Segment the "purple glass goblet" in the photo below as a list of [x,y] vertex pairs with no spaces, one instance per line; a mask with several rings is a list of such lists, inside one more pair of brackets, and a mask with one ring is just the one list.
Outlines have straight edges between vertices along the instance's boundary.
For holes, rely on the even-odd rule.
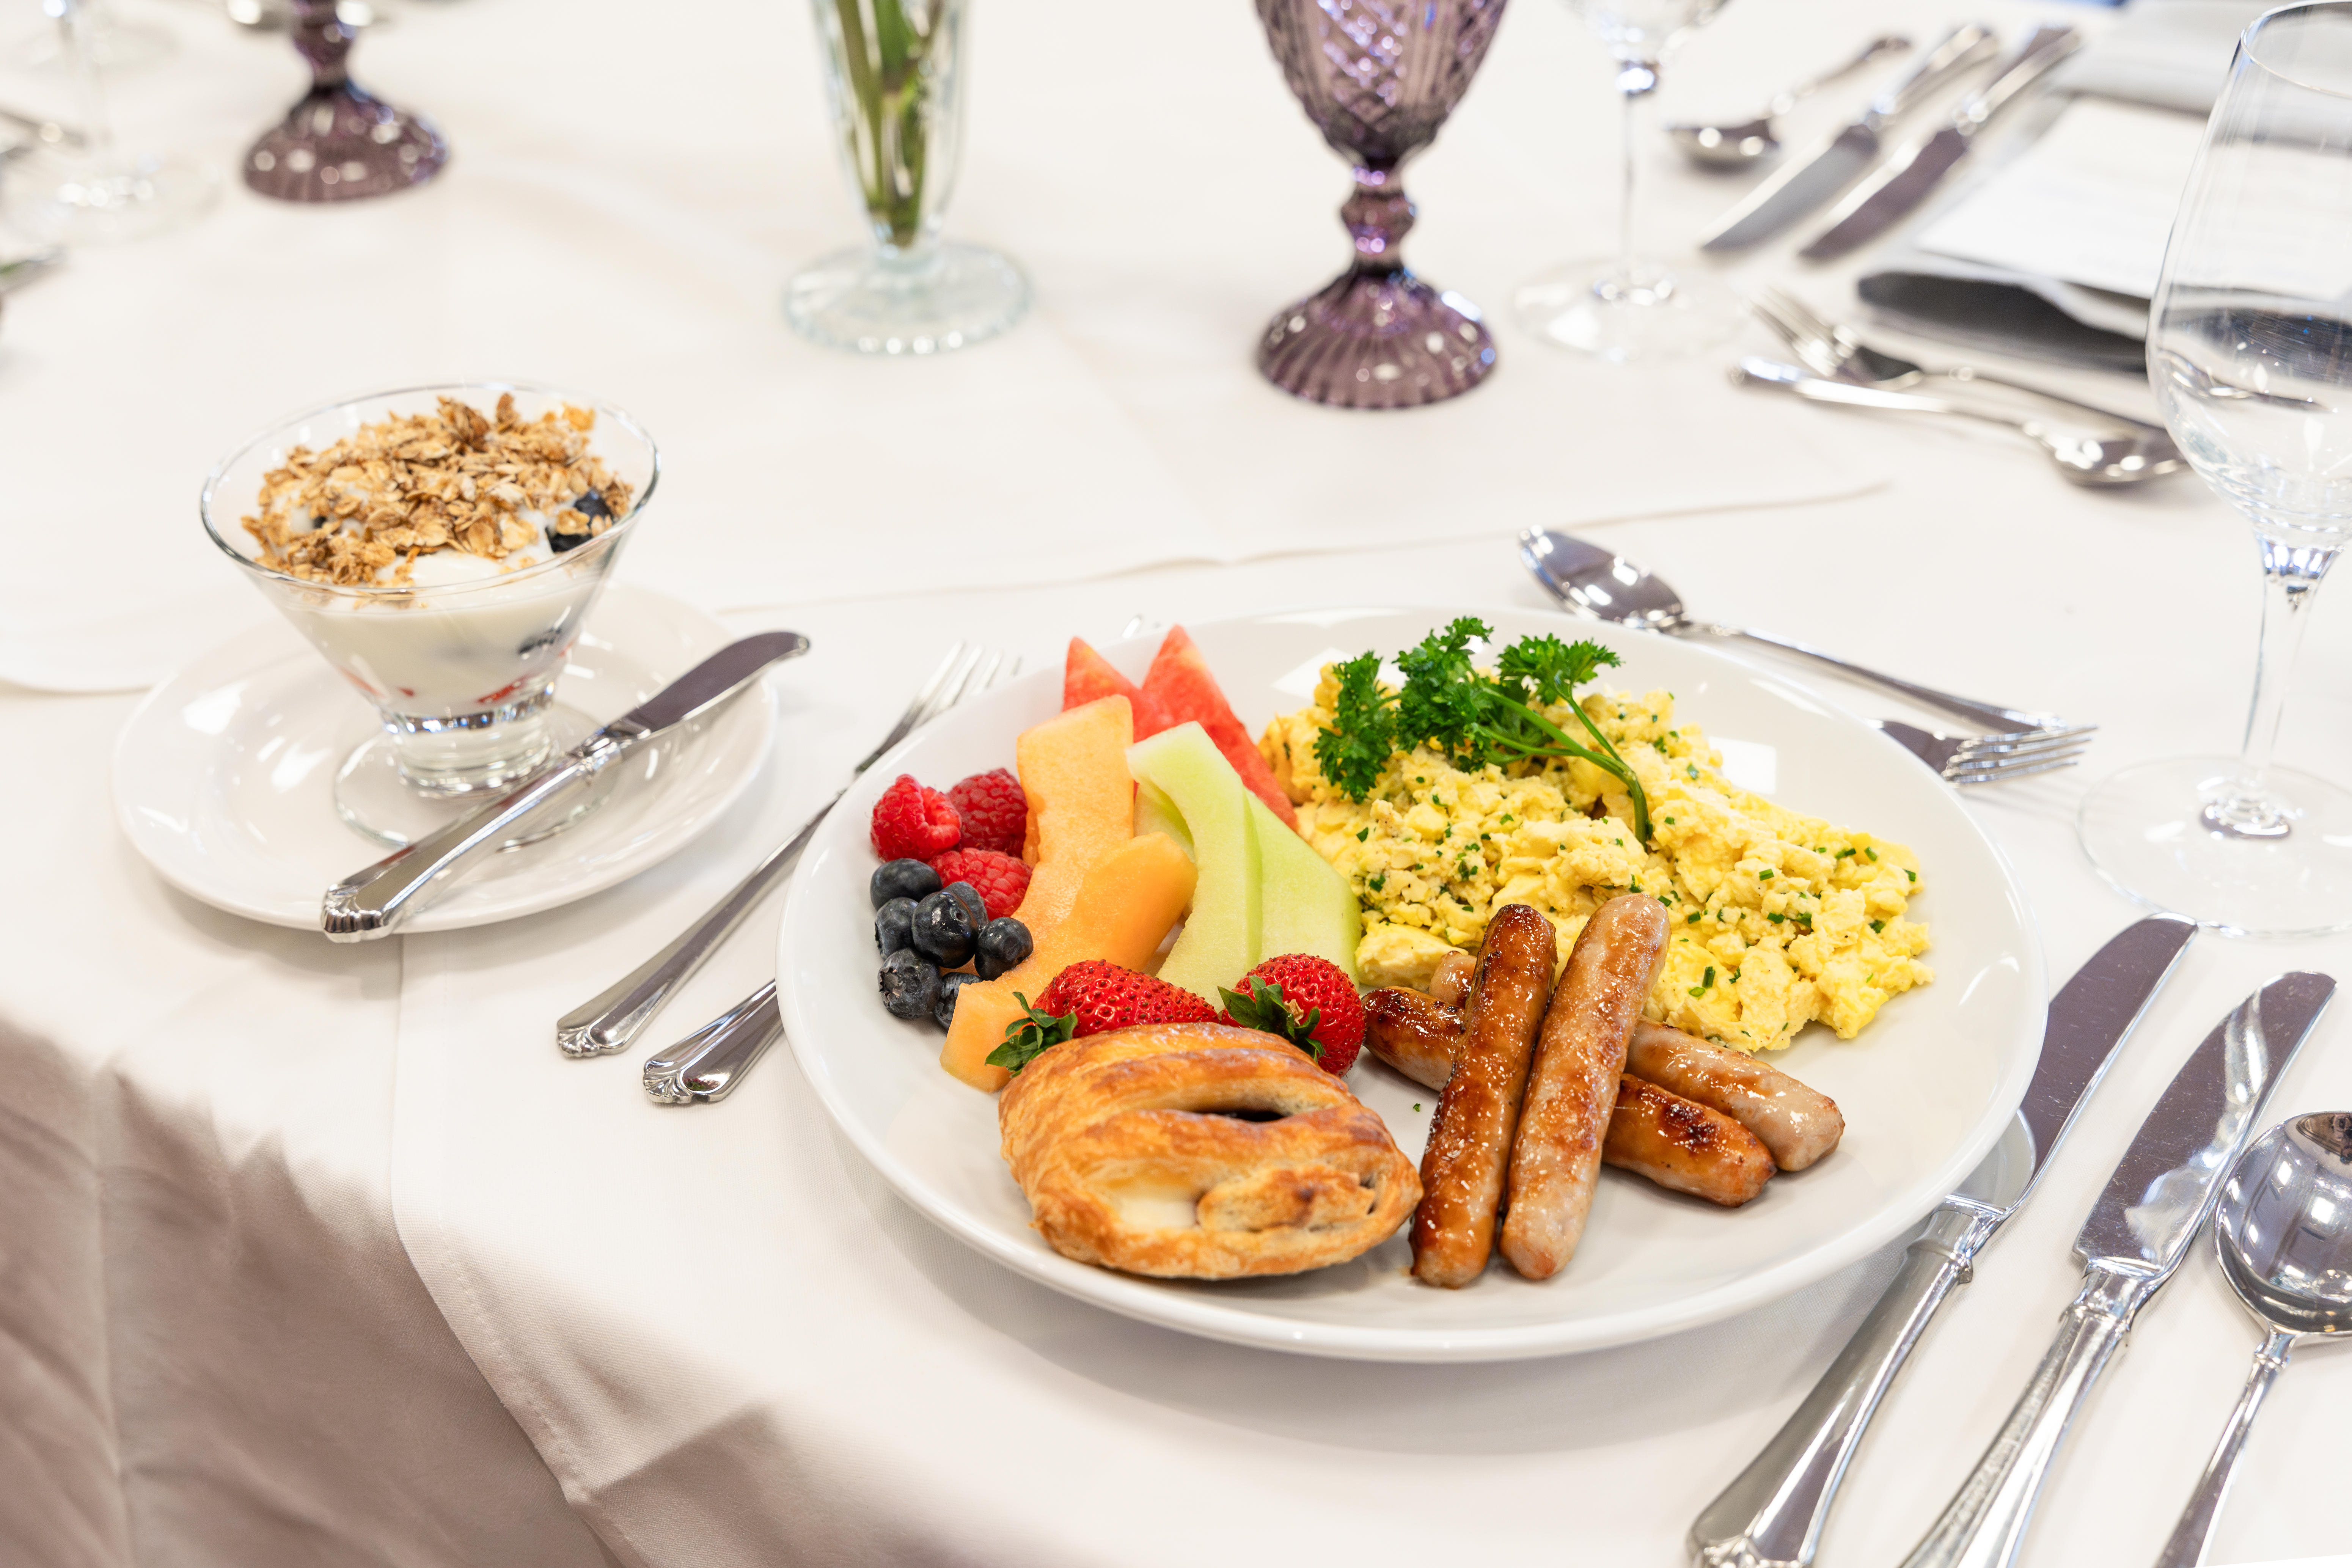
[[1324,289],[1284,310],[1268,324],[1258,349],[1258,367],[1277,387],[1306,399],[1340,407],[1382,409],[1417,406],[1454,397],[1479,384],[1496,364],[1496,347],[1474,304],[1418,279],[1404,266],[1398,249],[1416,214],[1398,178],[1402,163],[1431,142],[1484,60],[1507,0],[1257,0],[1257,10],[1286,80],[1328,142],[1351,163],[1355,189],[1340,210],[1356,251],[1352,266]]
[[339,19],[334,0],[292,0],[293,43],[313,72],[311,88],[280,124],[263,134],[245,157],[244,178],[249,187],[264,196],[292,202],[329,202],[364,199],[408,188],[431,179],[447,160],[447,144],[427,121],[377,100],[351,81],[345,61],[355,37],[352,27]]

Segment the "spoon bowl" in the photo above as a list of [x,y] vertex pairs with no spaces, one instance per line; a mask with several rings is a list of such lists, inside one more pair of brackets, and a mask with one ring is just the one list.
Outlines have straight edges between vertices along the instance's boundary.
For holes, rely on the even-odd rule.
[[1773,120],[1790,111],[1801,99],[1861,69],[1881,58],[1905,52],[1911,47],[1907,37],[1891,35],[1872,39],[1855,55],[1834,68],[1791,88],[1774,97],[1759,116],[1741,123],[1719,125],[1677,124],[1667,127],[1668,136],[1685,155],[1703,166],[1717,169],[1740,169],[1777,156],[1783,148],[1774,131]]
[[2223,1277],[2267,1333],[2242,1393],[2211,1458],[2158,1563],[2158,1568],[2195,1568],[2210,1542],[2248,1433],[2266,1394],[2301,1340],[2352,1341],[2352,1111],[2300,1116],[2274,1127],[2248,1147],[2223,1182],[2212,1225]]

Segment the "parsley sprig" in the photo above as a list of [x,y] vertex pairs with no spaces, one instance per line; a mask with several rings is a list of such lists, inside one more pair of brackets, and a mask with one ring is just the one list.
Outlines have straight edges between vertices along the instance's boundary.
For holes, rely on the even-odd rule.
[[[1491,627],[1475,617],[1462,617],[1395,657],[1404,684],[1392,691],[1380,681],[1381,655],[1370,651],[1339,666],[1332,724],[1318,733],[1314,750],[1324,776],[1356,802],[1366,800],[1393,753],[1426,745],[1467,770],[1566,755],[1590,762],[1621,781],[1630,796],[1637,837],[1646,845],[1652,837],[1646,796],[1633,771],[1591,717],[1574,701],[1574,689],[1621,661],[1613,651],[1591,640],[1564,645],[1557,636],[1522,637],[1503,649],[1490,673],[1473,665],[1471,645],[1490,638]],[[1594,744],[1587,747],[1545,718],[1541,709],[1566,702]]]

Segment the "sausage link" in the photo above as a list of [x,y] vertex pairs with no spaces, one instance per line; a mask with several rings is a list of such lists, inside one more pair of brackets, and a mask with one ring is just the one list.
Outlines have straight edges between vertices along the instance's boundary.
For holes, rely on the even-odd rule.
[[1533,1044],[1550,989],[1557,939],[1549,921],[1529,905],[1506,905],[1491,918],[1474,979],[1455,1067],[1441,1096],[1422,1162],[1423,1198],[1414,1214],[1411,1235],[1415,1275],[1428,1284],[1455,1289],[1477,1279],[1488,1260]]
[[1442,1009],[1458,1011],[1467,1000],[1476,961],[1469,954],[1455,950],[1438,960],[1433,969],[1429,990],[1430,998]]
[[1431,996],[1405,987],[1390,987],[1373,991],[1365,1000],[1366,1026],[1364,1043],[1373,1055],[1424,1088],[1442,1090],[1450,1079],[1463,1028],[1461,1016],[1444,1007]]
[[1763,1142],[1780,1171],[1801,1171],[1835,1149],[1844,1131],[1843,1117],[1833,1100],[1787,1074],[1748,1056],[1703,1041],[1679,1030],[1644,1021],[1635,1028],[1627,1070],[1679,1096],[1730,1116]]
[[1627,1074],[1621,1081],[1603,1150],[1606,1163],[1642,1175],[1658,1184],[1728,1207],[1739,1206],[1759,1194],[1776,1169],[1766,1145],[1731,1117]]
[[1547,1279],[1570,1262],[1584,1227],[1632,1036],[1663,960],[1669,929],[1664,907],[1654,897],[1627,893],[1604,903],[1588,921],[1568,960],[1544,1020],[1509,1164],[1507,1207],[1500,1241],[1505,1257],[1527,1279]]

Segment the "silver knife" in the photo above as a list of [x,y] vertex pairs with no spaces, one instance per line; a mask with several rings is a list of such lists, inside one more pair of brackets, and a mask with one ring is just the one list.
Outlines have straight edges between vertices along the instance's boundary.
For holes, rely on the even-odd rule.
[[1688,1540],[1694,1561],[1709,1568],[1799,1568],[1812,1562],[1840,1483],[1881,1399],[1944,1300],[1972,1278],[1973,1261],[2000,1226],[2024,1205],[2081,1110],[2198,929],[2179,916],[2158,915],[2140,921],[2115,936],[2078,971],[2050,1002],[2040,1061],[2010,1131],[1962,1187],[1935,1209],[1887,1290],[1811,1392],[1758,1457],[1695,1521]]
[[1950,123],[1925,141],[1900,150],[1872,178],[1848,195],[1832,213],[1827,228],[1799,253],[1807,259],[1824,260],[1843,256],[1877,236],[1915,208],[1968,152],[1973,138],[1999,110],[2080,47],[2083,37],[2069,26],[2039,27],[1989,86],[1964,102]]
[[1717,250],[1741,248],[1765,240],[1832,199],[1872,164],[1882,153],[1882,132],[1917,102],[1997,52],[1998,41],[1990,28],[1972,24],[1957,27],[1906,78],[1879,95],[1861,117],[1805,154],[1794,155],[1725,216],[1702,243],[1702,249]]
[[2336,983],[2326,975],[2297,972],[2275,977],[2231,1011],[2190,1056],[2146,1120],[2095,1203],[2074,1248],[2085,1267],[2085,1283],[2061,1320],[2060,1332],[2002,1428],[1943,1514],[1905,1562],[1904,1568],[2006,1568],[2016,1557],[2041,1489],[2071,1423],[2105,1365],[2125,1343],[2136,1316],[2175,1271],[2218,1200],[2221,1181],[2252,1137],[2270,1096],[2333,994]]
[[772,663],[807,652],[808,640],[794,632],[771,632],[741,639],[718,651],[629,713],[606,724],[501,799],[480,808],[332,886],[322,899],[321,929],[331,941],[352,943],[388,935],[436,899],[466,869],[509,841],[516,824],[588,784],[613,763],[667,731],[709,712],[746,689]]

